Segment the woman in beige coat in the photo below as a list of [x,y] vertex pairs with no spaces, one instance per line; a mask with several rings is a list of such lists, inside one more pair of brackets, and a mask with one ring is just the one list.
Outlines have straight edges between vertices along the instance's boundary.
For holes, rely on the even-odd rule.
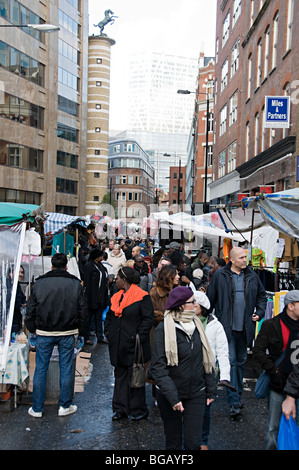
[[122,267],[126,266],[127,261],[124,253],[121,249],[120,245],[119,244],[115,244],[113,249],[108,255],[108,260],[106,261],[112,265],[114,272],[115,276],[116,276],[118,272]]

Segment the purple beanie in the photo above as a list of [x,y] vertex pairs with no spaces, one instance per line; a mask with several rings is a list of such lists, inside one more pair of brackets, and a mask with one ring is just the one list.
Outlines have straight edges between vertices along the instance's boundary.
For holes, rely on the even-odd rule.
[[173,289],[170,293],[165,306],[166,310],[171,310],[176,307],[182,306],[186,301],[192,297],[193,293],[192,289],[190,287],[178,286]]

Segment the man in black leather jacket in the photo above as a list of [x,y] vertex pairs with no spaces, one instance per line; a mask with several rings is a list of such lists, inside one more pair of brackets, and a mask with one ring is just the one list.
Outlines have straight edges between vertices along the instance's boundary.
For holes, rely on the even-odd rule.
[[241,399],[243,388],[243,376],[244,366],[247,359],[247,348],[251,346],[255,335],[256,321],[260,320],[264,317],[267,301],[265,290],[259,278],[255,272],[247,266],[247,254],[245,249],[236,246],[230,253],[230,261],[226,266],[215,271],[207,288],[207,295],[211,304],[211,309],[215,308],[215,315],[223,326],[228,339],[229,349],[229,356],[231,367],[231,384],[238,390],[235,392],[227,388],[227,395],[230,408],[230,416],[233,418],[240,415],[242,406]]
[[54,346],[58,345],[60,372],[60,391],[58,416],[64,416],[76,412],[77,408],[72,402],[74,379],[74,372],[73,368],[75,339],[77,335],[84,336],[88,327],[88,316],[81,283],[79,279],[67,272],[67,257],[62,253],[57,253],[52,258],[52,270],[37,279],[33,287],[32,292],[28,301],[25,319],[25,324],[30,333],[37,333],[36,348],[36,364],[33,382],[33,402],[27,413],[36,418],[42,417],[44,405],[48,367]]

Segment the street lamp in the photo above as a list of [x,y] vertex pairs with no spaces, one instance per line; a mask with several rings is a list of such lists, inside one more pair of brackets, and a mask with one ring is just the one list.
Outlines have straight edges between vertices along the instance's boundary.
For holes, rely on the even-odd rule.
[[59,31],[60,29],[58,26],[49,24],[2,24],[1,26],[0,24],[0,28],[7,27],[24,27],[22,28],[28,27],[34,29],[38,31],[51,33],[52,32]]
[[[209,204],[207,201],[207,180],[208,158],[208,143],[209,121],[209,94],[207,93],[194,92],[187,90],[181,90],[181,89],[176,92],[179,94],[189,94],[193,93],[197,95],[204,95],[206,96],[207,106],[206,129],[206,139],[205,160],[205,175],[204,182],[205,180],[204,193],[203,213],[208,213],[209,211]],[[193,203],[193,189],[192,191],[192,205]],[[195,146],[194,148],[194,154],[195,152]]]

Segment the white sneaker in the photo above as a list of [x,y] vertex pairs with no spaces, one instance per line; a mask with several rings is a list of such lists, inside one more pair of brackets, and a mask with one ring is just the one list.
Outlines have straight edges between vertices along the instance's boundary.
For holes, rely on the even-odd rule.
[[75,405],[69,405],[71,406],[67,408],[63,408],[61,405],[58,412],[59,417],[60,416],[66,416],[70,414],[75,413],[77,410],[77,406]]
[[41,418],[42,416],[42,412],[35,412],[31,406],[28,410],[28,414],[36,418]]

